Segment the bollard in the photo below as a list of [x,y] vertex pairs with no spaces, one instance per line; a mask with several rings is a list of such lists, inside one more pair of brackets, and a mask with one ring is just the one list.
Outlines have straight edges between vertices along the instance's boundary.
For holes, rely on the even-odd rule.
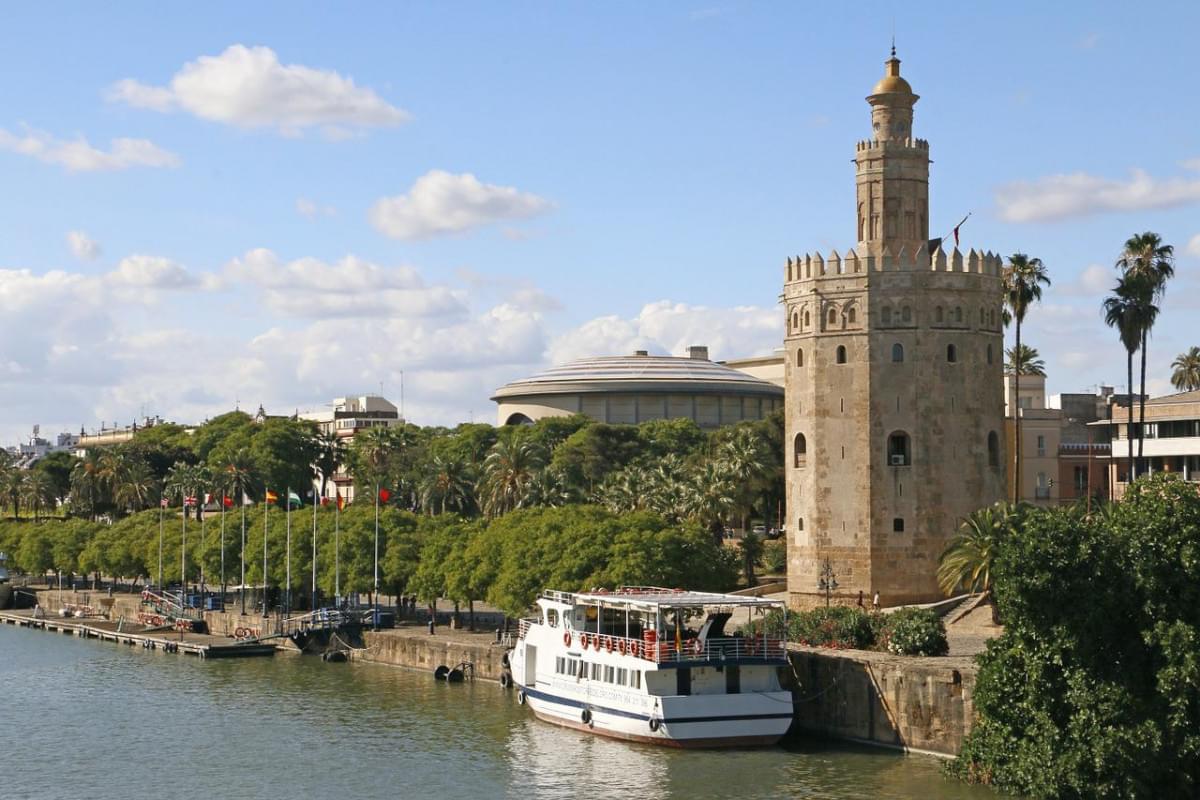
[[495,638],[496,643],[500,643],[502,640],[502,629],[498,627],[495,630],[496,640]]
[[430,618],[428,622],[428,634],[433,635],[435,631],[435,622],[433,618]]

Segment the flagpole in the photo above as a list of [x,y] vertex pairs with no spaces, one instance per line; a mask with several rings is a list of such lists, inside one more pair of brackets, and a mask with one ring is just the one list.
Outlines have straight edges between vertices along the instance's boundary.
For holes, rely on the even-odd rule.
[[240,554],[241,576],[240,580],[241,608],[241,614],[245,616],[245,594],[246,590],[245,583],[245,555],[246,542],[245,519],[245,492],[239,486],[239,491],[243,496],[240,503],[241,509],[241,549]]
[[224,607],[226,588],[225,565],[225,543],[224,539],[225,529],[225,497],[223,490],[220,500],[221,506],[220,529],[221,569],[221,594],[222,612]]
[[187,502],[186,492],[184,490],[182,500],[183,500],[182,507],[183,512],[182,517],[181,552],[181,590],[180,605],[181,613],[186,603],[186,538]]
[[379,583],[379,487],[377,482],[375,493],[375,525],[374,548],[374,571],[372,604],[373,608],[373,630],[378,630],[378,605]]
[[[201,491],[197,500],[198,515],[201,525],[201,553],[205,553],[206,545],[205,525],[206,521],[204,513],[204,507],[207,501],[207,493]],[[203,595],[206,587],[205,580],[204,564],[201,560],[200,573],[200,591],[201,597],[200,602],[203,607]]]
[[286,514],[286,567],[285,612],[290,615],[291,609],[291,526],[290,522],[291,508],[290,498],[291,496],[290,485],[285,492]]
[[263,617],[268,616],[267,594],[268,582],[268,550],[267,546],[268,532],[268,518],[270,503],[268,498],[270,490],[268,488],[264,497],[264,530],[263,553],[263,585],[262,589],[263,597]]
[[163,548],[164,516],[164,509],[165,497],[161,497],[160,502],[159,531],[158,571],[157,589],[160,593],[164,590],[163,583]]
[[335,597],[340,599],[340,556],[339,552],[340,548],[340,507],[341,503],[340,492],[335,485]]
[[310,609],[315,612],[317,605],[317,506],[319,502],[317,495],[318,491],[314,483],[313,501],[312,559],[312,600]]

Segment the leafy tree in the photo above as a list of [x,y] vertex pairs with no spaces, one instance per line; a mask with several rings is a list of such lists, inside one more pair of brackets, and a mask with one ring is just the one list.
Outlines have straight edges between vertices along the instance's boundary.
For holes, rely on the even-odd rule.
[[526,505],[531,486],[536,474],[544,467],[545,457],[540,448],[532,443],[511,439],[499,439],[484,461],[483,472],[478,490],[482,510],[490,519]]
[[765,441],[758,431],[751,427],[746,426],[735,429],[732,434],[718,445],[716,455],[717,466],[725,476],[727,484],[734,488],[732,495],[735,510],[741,514],[743,531],[748,527],[748,519],[753,513],[756,503],[769,475],[770,456]]
[[1016,506],[1003,502],[972,512],[960,525],[958,534],[949,541],[939,557],[937,576],[939,587],[948,596],[961,589],[973,593],[987,593],[991,592],[993,564],[1000,544],[1020,523],[1030,507],[1023,503]]
[[1142,312],[1139,316],[1140,328],[1141,369],[1139,413],[1138,460],[1142,462],[1144,443],[1146,388],[1146,366],[1149,335],[1155,323],[1158,309],[1153,303],[1161,300],[1165,292],[1166,283],[1174,274],[1172,246],[1163,244],[1160,235],[1148,231],[1131,237],[1126,242],[1116,265],[1126,278],[1133,277],[1148,285],[1152,300],[1143,304]]
[[261,424],[251,440],[250,452],[259,474],[261,483],[267,488],[280,492],[290,489],[300,492],[313,485],[313,470],[311,465],[316,459],[317,451],[314,439],[315,428],[312,423],[282,418],[269,418]]
[[1173,370],[1171,381],[1173,386],[1180,391],[1192,391],[1200,389],[1200,347],[1193,346],[1187,351],[1176,358],[1171,365]]
[[222,446],[236,448],[247,447],[256,430],[256,426],[251,416],[244,412],[237,410],[214,417],[207,421],[197,429],[190,442],[191,448],[197,459],[203,461],[208,460],[215,449]]
[[468,513],[474,507],[474,482],[469,468],[466,462],[439,455],[434,455],[427,466],[428,471],[420,485],[420,500],[422,509],[431,514],[435,511],[442,514],[446,513],[448,509],[461,513]]
[[1004,369],[1008,372],[1015,374],[1045,377],[1045,364],[1036,348],[1021,344],[1019,351],[1015,346],[1005,351],[1006,358]]
[[21,487],[22,499],[25,506],[33,511],[35,520],[47,510],[54,508],[58,498],[57,489],[49,472],[34,470],[29,470],[24,473]]
[[[1015,352],[1022,353],[1021,328],[1029,308],[1042,297],[1042,284],[1047,286],[1051,283],[1046,270],[1040,259],[1030,257],[1023,253],[1013,253],[1003,273],[1005,309],[1005,320],[1012,319],[1015,323]],[[1013,412],[1015,428],[1013,503],[1019,502],[1021,482],[1021,415],[1019,406],[1020,371],[1014,374],[1014,405]]]
[[69,451],[58,451],[49,454],[37,461],[33,468],[33,471],[46,475],[53,487],[53,497],[55,501],[61,500],[67,496],[71,488],[71,475],[76,459]]
[[104,492],[103,476],[100,463],[101,451],[90,448],[73,466],[71,476],[71,495],[74,504],[87,510],[88,516],[94,520]]
[[637,434],[639,442],[639,461],[647,465],[652,465],[660,459],[669,456],[685,459],[698,455],[707,443],[708,437],[692,419],[683,417],[665,420],[654,420],[637,425]]
[[638,427],[630,425],[612,425],[601,423],[594,423],[581,428],[566,439],[553,452],[551,463],[555,469],[561,471],[574,486],[583,490],[585,494],[591,495],[610,472],[626,467],[639,453]]
[[325,497],[328,482],[345,460],[346,456],[346,450],[343,440],[334,432],[325,433],[321,432],[314,435],[314,443],[316,450],[316,458],[313,465],[315,470],[320,477],[320,496]]
[[19,545],[15,548],[16,564],[24,573],[41,576],[54,566],[54,558],[51,541],[48,535],[49,526],[28,526],[21,537]]

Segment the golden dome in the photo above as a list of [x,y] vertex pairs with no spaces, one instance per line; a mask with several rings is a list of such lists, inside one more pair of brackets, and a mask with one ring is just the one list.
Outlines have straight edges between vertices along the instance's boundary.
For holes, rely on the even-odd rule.
[[870,94],[874,95],[892,93],[912,95],[912,88],[906,80],[900,76],[900,60],[896,57],[893,49],[892,57],[886,62],[886,74],[875,86]]

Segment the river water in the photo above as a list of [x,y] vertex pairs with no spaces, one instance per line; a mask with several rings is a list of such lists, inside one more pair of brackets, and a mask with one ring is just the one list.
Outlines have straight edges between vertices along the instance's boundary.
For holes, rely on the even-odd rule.
[[437,798],[445,800],[488,800],[492,798],[627,798],[634,800],[757,798],[998,798],[997,794],[942,778],[937,759],[800,739],[778,748],[731,751],[682,751],[616,742],[539,723],[493,682],[444,685],[425,673],[369,664],[326,664],[315,658],[284,655],[263,659],[209,661],[0,625],[0,798],[162,797],[209,798]]

